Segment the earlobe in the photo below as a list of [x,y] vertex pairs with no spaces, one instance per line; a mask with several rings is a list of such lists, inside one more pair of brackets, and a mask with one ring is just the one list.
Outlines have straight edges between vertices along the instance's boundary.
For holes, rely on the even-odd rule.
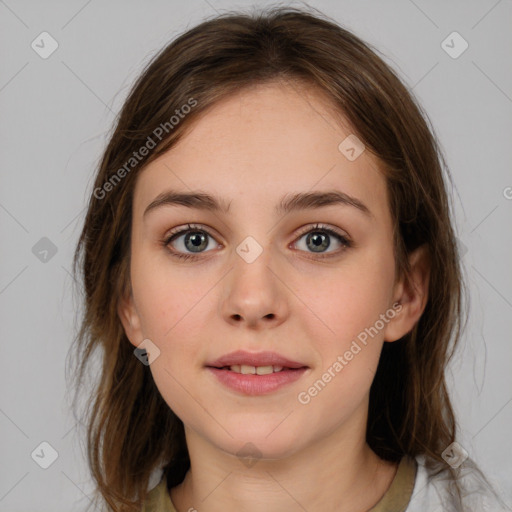
[[118,301],[117,312],[127,337],[133,346],[138,346],[143,339],[140,323],[140,319],[135,306],[132,293],[130,292]]
[[393,303],[400,303],[401,308],[398,314],[387,324],[384,335],[385,341],[395,341],[401,338],[410,332],[419,320],[426,306],[428,300],[428,296],[430,273],[430,260],[427,246],[423,245],[411,253],[409,257],[410,271],[409,277],[404,275],[396,284]]

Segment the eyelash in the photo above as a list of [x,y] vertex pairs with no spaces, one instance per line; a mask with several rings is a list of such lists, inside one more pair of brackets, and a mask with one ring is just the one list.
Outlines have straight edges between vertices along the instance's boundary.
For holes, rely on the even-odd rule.
[[[181,260],[195,260],[201,258],[201,253],[196,254],[178,252],[169,248],[169,244],[176,238],[189,232],[199,231],[205,233],[210,237],[215,240],[208,230],[199,225],[191,224],[187,224],[187,228],[173,231],[160,242],[169,252],[172,256]],[[322,232],[334,237],[337,238],[343,247],[342,249],[334,252],[326,253],[319,253],[314,257],[317,259],[324,259],[337,256],[345,249],[352,247],[352,242],[345,236],[333,229],[321,224],[316,224],[315,226],[306,228],[298,234],[296,241],[311,232]]]

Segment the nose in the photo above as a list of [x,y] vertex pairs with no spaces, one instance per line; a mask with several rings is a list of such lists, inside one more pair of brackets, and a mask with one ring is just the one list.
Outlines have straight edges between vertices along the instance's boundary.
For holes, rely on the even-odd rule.
[[221,305],[221,314],[225,321],[234,326],[244,327],[256,330],[276,327],[285,321],[289,313],[289,301],[283,281],[275,261],[270,258],[271,250],[265,249],[251,264],[246,261],[234,251],[233,258],[233,268],[226,277]]

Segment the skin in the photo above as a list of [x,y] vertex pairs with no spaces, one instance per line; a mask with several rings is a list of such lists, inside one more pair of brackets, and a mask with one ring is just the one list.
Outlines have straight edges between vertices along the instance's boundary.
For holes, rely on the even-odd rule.
[[[194,508],[202,512],[234,510],[257,511],[305,510],[343,511],[368,510],[382,498],[396,474],[396,465],[381,460],[365,442],[369,392],[384,342],[394,342],[411,330],[425,308],[429,268],[423,248],[411,254],[412,280],[407,282],[395,276],[391,220],[385,179],[374,156],[367,150],[351,162],[337,148],[351,132],[316,90],[274,82],[244,90],[217,104],[196,122],[178,144],[141,171],[134,193],[131,255],[131,294],[120,301],[118,312],[130,342],[135,346],[149,338],[161,352],[149,368],[164,399],[183,422],[192,466],[183,483],[171,490],[171,499],[179,512]],[[223,386],[203,365],[239,348],[252,352],[271,350],[310,367],[299,380],[268,395],[248,397]],[[298,393],[306,391],[347,350],[357,335],[372,325],[398,301],[403,308],[307,405],[298,402]],[[284,196],[295,192],[339,190],[365,203],[372,215],[367,215],[352,206],[339,204],[275,215],[274,208]],[[171,189],[183,192],[200,191],[223,197],[230,206],[229,213],[204,211],[173,204],[154,208],[143,217],[144,209],[162,192]],[[214,237],[196,260],[180,261],[169,250],[191,254],[183,235],[167,247],[162,242],[174,227],[187,228],[187,223],[199,224]],[[306,242],[307,233],[315,230],[316,222],[338,230],[353,242],[347,249],[329,234],[331,257],[320,259]],[[235,250],[247,236],[253,237],[264,250],[254,262],[248,264]],[[260,452],[250,468],[236,454],[249,442]]]

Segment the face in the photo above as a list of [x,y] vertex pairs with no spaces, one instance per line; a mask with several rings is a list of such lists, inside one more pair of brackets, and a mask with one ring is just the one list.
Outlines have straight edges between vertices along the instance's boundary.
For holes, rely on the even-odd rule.
[[[250,441],[265,457],[285,457],[353,424],[365,426],[370,388],[384,341],[393,341],[407,332],[416,319],[392,305],[403,297],[403,285],[395,280],[392,229],[385,180],[374,157],[366,149],[355,159],[359,148],[348,142],[341,144],[351,133],[314,90],[267,83],[244,91],[214,106],[197,122],[179,143],[140,172],[134,193],[131,257],[132,295],[118,308],[127,334],[134,346],[148,338],[161,352],[149,368],[165,401],[189,429],[219,449],[235,454]],[[193,194],[191,198],[177,199],[177,194]]]

